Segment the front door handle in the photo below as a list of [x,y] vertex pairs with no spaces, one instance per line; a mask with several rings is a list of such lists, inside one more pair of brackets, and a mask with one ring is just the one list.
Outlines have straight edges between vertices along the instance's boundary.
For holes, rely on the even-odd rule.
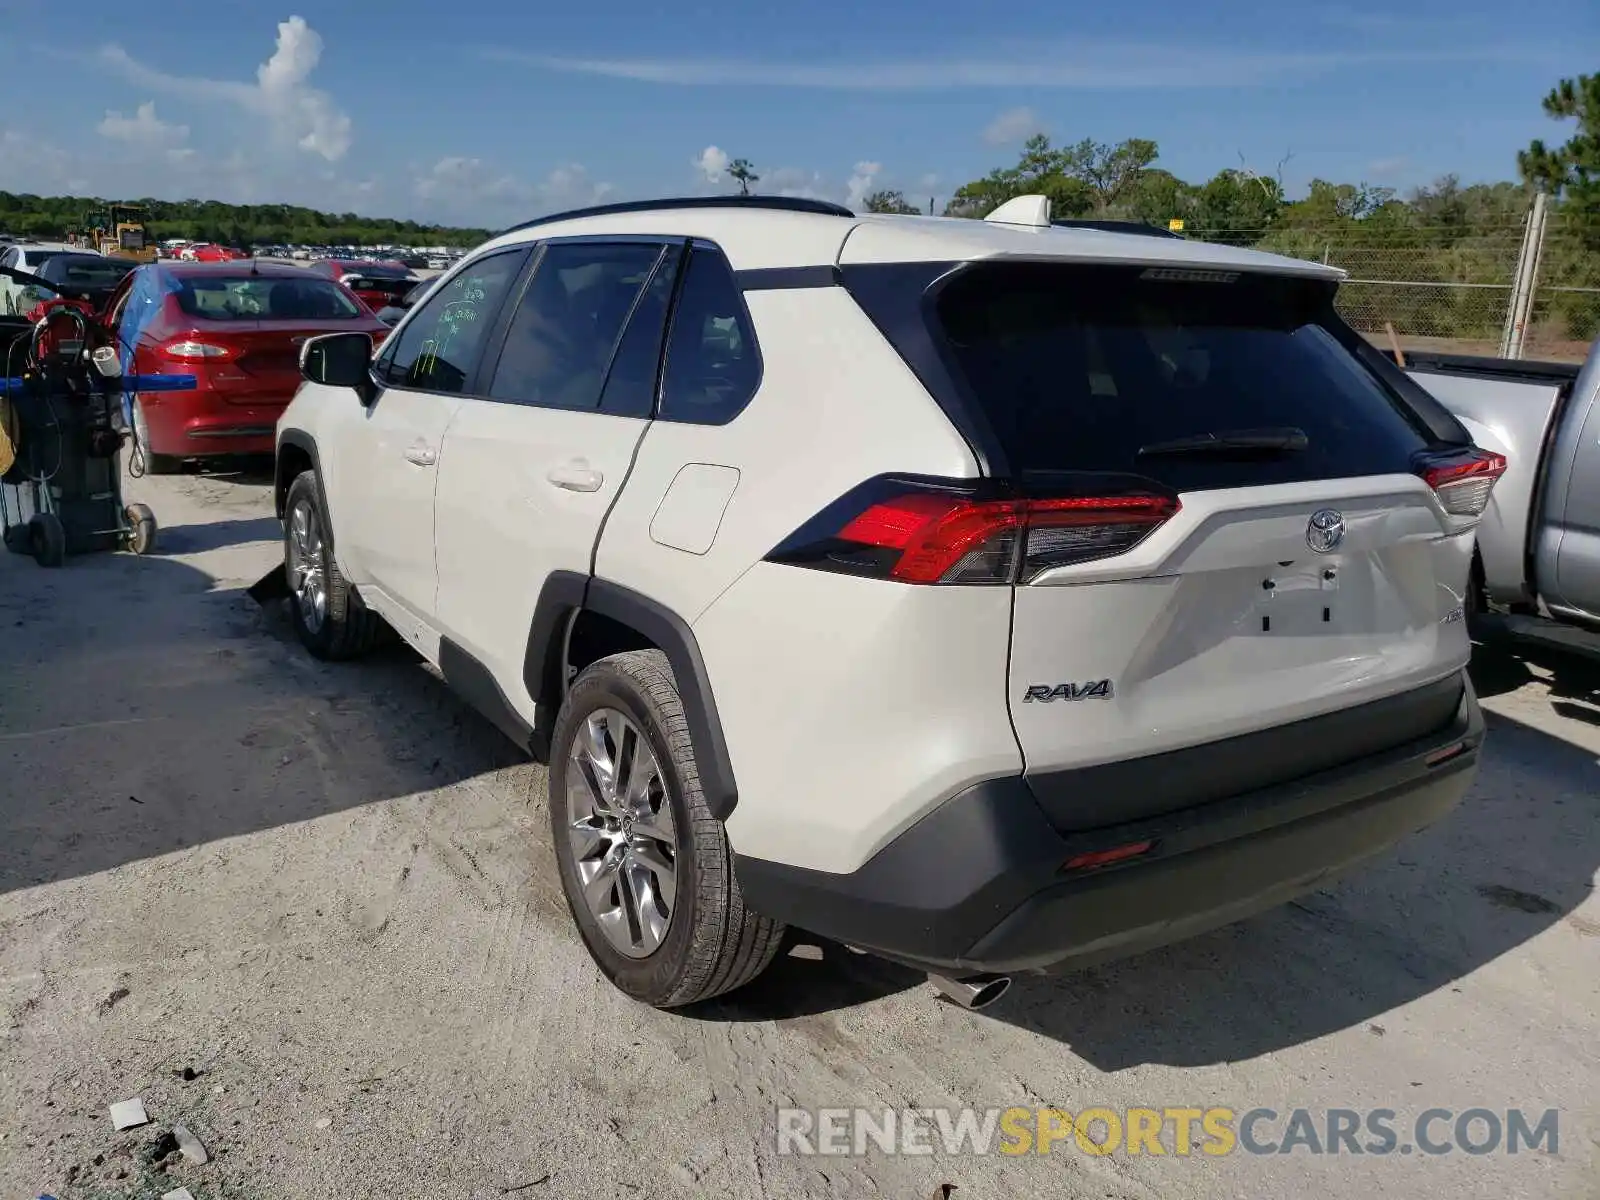
[[438,455],[436,449],[419,440],[407,448],[403,453],[408,462],[421,467],[430,467],[436,465]]
[[550,469],[547,473],[546,480],[556,487],[575,492],[597,492],[603,484],[604,478],[602,473],[591,468],[585,459],[575,459]]

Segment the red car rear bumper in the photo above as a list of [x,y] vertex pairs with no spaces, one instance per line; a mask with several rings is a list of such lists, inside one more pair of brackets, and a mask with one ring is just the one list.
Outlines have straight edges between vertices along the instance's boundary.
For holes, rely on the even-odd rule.
[[139,396],[148,429],[151,453],[181,458],[268,453],[275,451],[275,424],[292,397],[286,395],[282,401],[245,404],[227,402],[217,392],[202,387],[192,392],[157,393]]

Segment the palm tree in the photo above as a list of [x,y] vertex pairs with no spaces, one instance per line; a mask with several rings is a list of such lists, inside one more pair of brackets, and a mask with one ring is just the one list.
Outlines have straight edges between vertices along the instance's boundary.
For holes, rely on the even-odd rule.
[[740,195],[749,196],[751,185],[759,181],[760,176],[756,174],[750,160],[743,158],[736,158],[727,166],[726,171],[729,177],[737,181],[740,185]]

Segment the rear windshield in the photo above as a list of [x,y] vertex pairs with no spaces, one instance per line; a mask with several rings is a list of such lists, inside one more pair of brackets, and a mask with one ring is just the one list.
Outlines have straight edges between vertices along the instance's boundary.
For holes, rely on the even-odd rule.
[[363,313],[356,302],[335,283],[310,277],[253,276],[242,273],[238,275],[216,275],[179,277],[175,282],[174,291],[181,309],[186,315],[204,319],[227,320],[247,319],[266,320],[323,320],[360,317]]
[[96,256],[59,255],[53,258],[45,269],[38,273],[49,282],[85,288],[113,288],[135,267],[134,263]]
[[[1153,268],[1034,264],[979,265],[962,272],[939,293],[936,324],[960,376],[993,427],[1015,471],[1027,474],[1073,471],[1135,473],[1181,491],[1408,472],[1412,454],[1428,444],[1425,428],[1344,346],[1326,322],[1331,290],[1320,281],[1220,273],[1207,277]],[[1190,439],[1275,432],[1291,436],[1295,448],[1189,453],[1174,445]]]

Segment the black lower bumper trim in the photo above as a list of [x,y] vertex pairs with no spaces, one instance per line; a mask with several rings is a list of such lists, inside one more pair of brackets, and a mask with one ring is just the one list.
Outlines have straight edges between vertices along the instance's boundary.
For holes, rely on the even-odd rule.
[[[746,901],[756,911],[804,930],[923,967],[1007,972],[1042,970],[1127,954],[1203,932],[1289,900],[1433,822],[1460,801],[1475,772],[1484,721],[1464,674],[1455,719],[1425,738],[1299,780],[1149,819],[1063,835],[1054,827],[1021,776],[985,781],[962,791],[904,832],[852,874],[834,874],[739,856],[735,866]],[[1154,843],[1150,853],[1117,865],[1074,875],[1061,870],[1072,855],[1147,840]],[[1466,748],[1440,761],[1429,761],[1458,743]]]

